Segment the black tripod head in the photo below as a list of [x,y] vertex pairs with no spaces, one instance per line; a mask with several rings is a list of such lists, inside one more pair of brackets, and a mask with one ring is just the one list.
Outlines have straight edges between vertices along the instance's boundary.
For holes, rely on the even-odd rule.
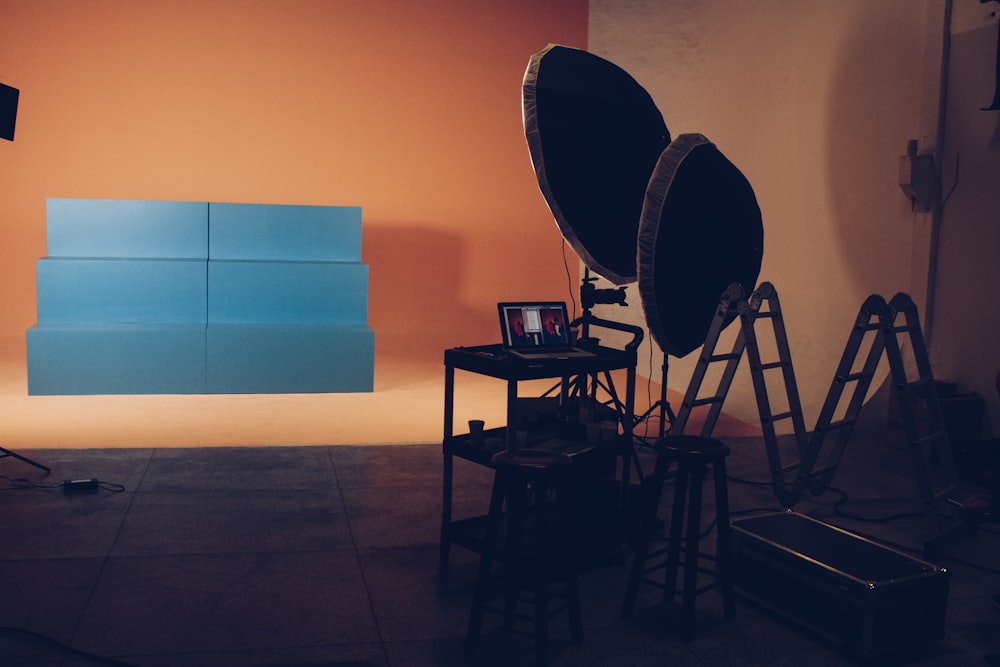
[[597,304],[616,304],[622,306],[627,306],[625,287],[598,289],[594,284],[599,278],[590,276],[588,270],[583,279],[580,290],[581,298],[581,304],[584,310],[589,310]]

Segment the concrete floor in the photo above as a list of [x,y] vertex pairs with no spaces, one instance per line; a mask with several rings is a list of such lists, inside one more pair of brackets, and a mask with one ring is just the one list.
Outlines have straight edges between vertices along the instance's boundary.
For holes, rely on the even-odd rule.
[[[441,446],[425,445],[68,449],[34,449],[17,452],[53,468],[48,475],[13,458],[0,459],[0,660],[4,665],[73,666],[122,663],[147,667],[393,665],[465,665],[462,651],[477,562],[475,555],[454,547],[447,580],[438,577],[438,546],[441,494]],[[849,665],[857,661],[834,646],[740,600],[733,623],[715,622],[721,608],[715,592],[699,598],[700,623],[693,643],[678,641],[656,591],[643,589],[636,617],[626,622],[619,616],[627,569],[625,560],[587,574],[582,580],[584,644],[571,647],[558,622],[553,629],[552,665]],[[923,523],[919,516],[867,521],[845,518],[844,513],[871,518],[912,513],[915,493],[907,455],[876,438],[852,442],[834,484],[849,495],[845,503],[837,492],[802,499],[796,510],[920,553]],[[980,665],[985,651],[1000,651],[1000,615],[993,610],[990,595],[1000,590],[1000,524],[987,522],[936,560],[952,572],[945,639],[931,648],[876,660],[873,664]],[[731,507],[737,518],[779,507],[768,485],[744,483],[767,479],[763,444],[756,438],[732,438],[729,464]],[[485,629],[479,665],[517,665],[530,663],[530,640],[492,624]],[[491,471],[460,460],[456,465],[456,516],[484,512]],[[63,494],[62,480],[94,477],[103,483],[97,493]]]

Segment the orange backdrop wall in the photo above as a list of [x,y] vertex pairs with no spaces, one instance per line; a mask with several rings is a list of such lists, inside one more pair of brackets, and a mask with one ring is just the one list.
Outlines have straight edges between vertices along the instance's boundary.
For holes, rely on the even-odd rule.
[[168,0],[0,0],[0,81],[21,90],[15,141],[0,144],[0,334],[20,337],[35,321],[35,260],[45,255],[45,198],[50,197],[179,200],[362,206],[364,222],[363,255],[370,268],[369,322],[376,331],[376,355],[426,355],[438,361],[442,347],[497,341],[495,302],[507,298],[566,298],[568,287],[561,257],[562,240],[538,190],[521,127],[520,84],[529,56],[552,42],[587,48],[587,0]]

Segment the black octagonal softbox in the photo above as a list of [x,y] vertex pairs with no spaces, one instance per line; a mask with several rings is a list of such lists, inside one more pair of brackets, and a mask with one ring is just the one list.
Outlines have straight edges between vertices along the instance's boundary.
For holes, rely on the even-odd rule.
[[649,180],[639,226],[637,250],[638,286],[649,331],[665,354],[683,357],[703,344],[723,291],[732,283],[740,283],[747,292],[754,290],[761,266],[763,249],[762,217],[751,185],[740,171],[702,134],[681,134],[663,151]]
[[522,84],[522,103],[524,128],[530,155],[542,193],[564,237],[588,268],[616,285],[637,281],[636,248],[639,221],[647,182],[661,152],[670,142],[670,133],[649,94],[619,66],[583,50],[551,44],[531,57]]

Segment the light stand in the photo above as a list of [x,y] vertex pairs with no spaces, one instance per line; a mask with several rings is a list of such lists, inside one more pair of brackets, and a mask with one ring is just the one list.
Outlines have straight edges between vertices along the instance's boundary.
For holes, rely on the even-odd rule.
[[[633,339],[624,347],[628,350],[636,350],[644,337],[644,330],[640,327],[599,318],[593,315],[592,308],[597,304],[614,304],[626,306],[624,286],[614,289],[599,289],[595,287],[596,277],[591,277],[589,268],[585,267],[585,271],[580,290],[583,315],[572,323],[580,326],[581,338],[584,342],[589,339],[589,325],[596,325],[633,334]],[[660,413],[658,434],[660,439],[666,435],[666,423],[673,423],[676,416],[667,399],[668,354],[664,353],[661,368],[660,397],[641,415],[636,418],[635,423],[643,423],[659,409]]]
[[[14,134],[19,94],[19,90],[5,84],[0,83],[0,138],[10,141],[14,141]],[[13,457],[49,473],[50,468],[2,447],[0,447],[0,458]]]
[[639,416],[637,423],[645,421],[658,410],[660,411],[659,425],[658,430],[658,438],[661,439],[667,434],[666,423],[673,425],[676,417],[667,398],[667,384],[669,363],[667,354],[663,352],[663,360],[661,365],[660,396],[658,400],[651,405],[646,412]]
[[[578,344],[584,347],[594,344],[590,336],[590,326],[596,326],[631,334],[633,339],[623,347],[628,351],[636,351],[645,336],[644,328],[595,316],[592,311],[593,307],[598,304],[614,304],[627,307],[625,288],[621,287],[613,289],[598,289],[594,284],[599,278],[591,276],[589,267],[585,267],[584,275],[580,289],[581,303],[583,310],[582,315],[571,323],[571,327],[579,327],[580,333]],[[599,377],[594,376],[594,394],[599,384],[620,407],[621,403],[609,377],[607,386],[601,385]],[[635,424],[646,418],[647,414],[637,419],[634,415],[629,415],[628,433],[632,433]],[[580,389],[581,395],[587,395],[589,389],[585,386]],[[674,419],[671,411],[670,420]],[[669,413],[669,404],[666,409]]]
[[12,457],[42,470],[49,474],[50,468],[35,461],[4,448],[0,446],[0,458]]

